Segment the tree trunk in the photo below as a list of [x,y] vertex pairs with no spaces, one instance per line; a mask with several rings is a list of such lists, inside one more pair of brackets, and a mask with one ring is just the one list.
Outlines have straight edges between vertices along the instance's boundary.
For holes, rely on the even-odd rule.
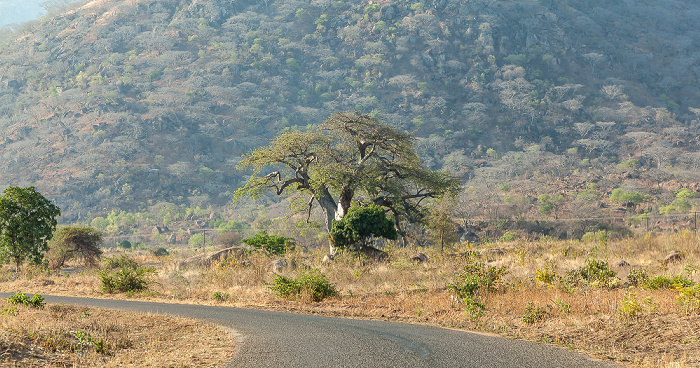
[[[325,224],[327,232],[331,231],[333,220],[336,219],[336,213],[338,206],[327,189],[323,188],[321,195],[317,197],[318,202],[324,215]],[[329,246],[330,254],[334,255],[338,250],[329,242]]]
[[338,203],[337,210],[335,216],[335,220],[339,220],[343,218],[351,206],[354,195],[354,190],[345,188],[339,198]]

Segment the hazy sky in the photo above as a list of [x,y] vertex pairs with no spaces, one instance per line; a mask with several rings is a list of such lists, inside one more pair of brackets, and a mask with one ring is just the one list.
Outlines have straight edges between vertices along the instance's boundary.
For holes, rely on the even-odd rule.
[[0,0],[0,27],[10,24],[20,24],[37,18],[46,14],[46,10],[42,4],[49,3],[59,4],[72,2],[77,0],[55,0],[51,1],[43,0]]

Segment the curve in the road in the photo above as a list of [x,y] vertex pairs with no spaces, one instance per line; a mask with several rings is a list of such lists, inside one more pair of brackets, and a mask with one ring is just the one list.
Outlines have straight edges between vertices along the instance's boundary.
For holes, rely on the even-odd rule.
[[[239,345],[229,367],[418,367],[492,367],[496,368],[513,367],[521,368],[572,367],[578,368],[599,367],[615,367],[612,363],[592,360],[588,357],[570,350],[521,341],[429,326],[366,320],[357,320],[224,307],[49,296],[44,296],[47,302],[166,314],[199,319],[215,323],[235,330],[239,337]],[[0,297],[7,298],[10,294],[0,293]]]

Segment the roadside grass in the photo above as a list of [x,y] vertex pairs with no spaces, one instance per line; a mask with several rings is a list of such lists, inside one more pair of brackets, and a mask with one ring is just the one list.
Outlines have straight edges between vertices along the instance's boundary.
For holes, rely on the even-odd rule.
[[9,303],[5,298],[0,304],[2,311],[0,318],[0,366],[33,367],[122,367],[126,366],[155,367],[175,366],[179,367],[224,366],[230,359],[234,350],[235,340],[231,333],[221,328],[198,321],[175,317],[55,304],[50,304],[41,309]]
[[[331,263],[321,263],[326,251],[297,249],[283,258],[298,265],[275,273],[266,270],[266,265],[274,259],[258,253],[233,257],[204,266],[180,267],[183,256],[173,249],[170,257],[157,259],[144,252],[128,252],[135,261],[157,268],[147,290],[136,293],[101,294],[97,270],[86,270],[65,275],[46,274],[30,268],[16,276],[9,267],[0,272],[0,289],[7,291],[20,290],[50,294],[119,298],[140,298],[153,300],[263,308],[338,316],[411,322],[482,331],[567,347],[630,366],[655,367],[700,366],[700,288],[673,284],[675,280],[686,280],[696,285],[700,280],[700,237],[689,231],[670,234],[648,234],[622,239],[591,237],[591,241],[561,241],[545,238],[535,241],[493,242],[479,245],[463,243],[441,252],[436,248],[386,247],[391,261],[382,263],[363,261],[350,254],[340,255]],[[279,276],[294,279],[316,268],[337,289],[337,294],[319,301],[312,298],[278,298],[270,287]],[[408,260],[416,251],[428,255],[429,262],[415,263]],[[681,252],[680,260],[663,262],[671,251]]]

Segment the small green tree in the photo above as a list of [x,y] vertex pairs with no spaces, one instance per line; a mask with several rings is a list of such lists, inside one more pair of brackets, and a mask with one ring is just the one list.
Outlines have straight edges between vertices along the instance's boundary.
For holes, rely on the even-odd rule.
[[126,249],[130,249],[132,246],[131,242],[130,242],[127,240],[120,240],[117,245],[119,248]]
[[454,243],[458,238],[457,225],[453,220],[453,210],[455,202],[453,196],[441,197],[430,209],[427,219],[427,225],[431,232],[431,234],[435,241],[440,244],[441,250],[444,250],[445,243]]
[[49,244],[49,266],[53,269],[59,269],[64,266],[64,263],[77,256],[82,259],[84,264],[89,267],[94,267],[98,265],[102,252],[101,247],[103,236],[101,232],[93,228],[85,226],[66,226],[58,229],[53,238]]
[[644,201],[644,197],[641,193],[633,191],[627,191],[620,188],[616,188],[611,192],[610,196],[610,200],[614,203],[622,204],[622,205],[635,207],[635,205]]
[[265,230],[259,232],[252,237],[242,239],[241,242],[254,248],[270,255],[281,255],[294,248],[296,243],[293,238],[285,237],[274,235],[268,235]]
[[375,204],[367,207],[351,206],[344,218],[334,222],[329,235],[331,243],[334,247],[362,252],[368,245],[372,237],[381,237],[392,240],[397,239],[398,235],[393,222],[387,218],[384,210]]
[[12,186],[5,190],[0,198],[0,257],[5,260],[10,259],[14,261],[18,272],[22,262],[27,258],[36,263],[40,263],[44,257],[42,253],[48,250],[48,242],[52,237],[57,225],[57,218],[61,212],[59,208],[44,197],[32,187],[23,188]]

